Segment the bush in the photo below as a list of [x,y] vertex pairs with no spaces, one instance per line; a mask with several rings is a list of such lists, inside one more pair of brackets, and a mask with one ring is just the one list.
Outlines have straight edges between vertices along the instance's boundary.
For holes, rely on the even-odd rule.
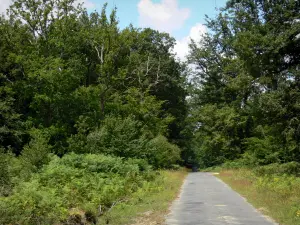
[[246,166],[243,160],[239,159],[240,160],[229,161],[225,162],[222,166],[222,168],[227,169],[237,169],[241,168],[246,167]]
[[57,195],[56,190],[48,187],[43,187],[37,180],[33,180],[29,182],[21,184],[12,196],[5,198],[0,198],[0,224],[22,224],[26,225],[41,224],[54,224],[64,218],[67,214],[67,210],[64,206],[64,199]]
[[124,119],[116,117],[107,117],[104,121],[100,129],[98,129],[90,133],[87,138],[87,148],[89,153],[104,153],[122,157],[131,158],[129,157],[145,158],[145,155],[143,151],[143,147],[146,141],[143,139],[142,126],[141,122],[138,121],[131,117],[128,117]]
[[176,164],[180,159],[180,151],[179,147],[173,144],[169,143],[167,139],[164,136],[160,135],[148,142],[146,146],[147,152],[147,157],[148,159],[150,164],[154,166],[156,168],[169,168],[173,165],[171,164]]
[[168,168],[173,164],[180,160],[180,150],[176,145],[169,143],[167,139],[162,135],[152,138],[151,132],[145,131],[141,123],[132,117],[128,117],[123,120],[120,118],[110,117],[105,119],[101,128],[89,134],[87,138],[87,149],[92,153],[103,153],[128,158],[138,158],[147,160],[152,165],[156,168]]
[[[19,183],[14,189],[13,194],[7,197],[0,197],[0,224],[19,224],[30,225],[39,224],[43,225],[63,223],[68,223],[86,220],[95,221],[100,214],[104,213],[115,203],[119,201],[124,201],[133,193],[137,191],[146,184],[154,180],[156,176],[146,161],[137,159],[126,159],[110,156],[89,154],[85,155],[80,155],[72,153],[66,155],[61,158],[54,156],[50,162],[42,167],[38,173],[32,174],[30,180]],[[97,210],[101,207],[101,213]]]
[[4,154],[3,151],[2,153],[0,148],[0,196],[4,195],[5,196],[9,194],[11,190],[12,186],[11,181],[11,179],[8,168],[9,164],[9,158],[8,154]]
[[31,139],[28,145],[25,145],[21,153],[21,155],[20,159],[26,164],[28,164],[28,166],[32,166],[34,170],[41,168],[44,164],[48,163],[50,159],[48,156],[51,151],[51,147],[52,146],[48,145],[49,138],[44,135],[41,131],[37,129],[33,129],[31,132]]
[[2,152],[1,154],[0,152],[0,196],[8,196],[12,191],[14,187],[23,181],[25,181],[29,179],[33,172],[34,168],[34,166],[32,165],[21,156],[17,157],[13,154],[11,152],[7,152],[7,153]]
[[82,155],[80,154],[70,153],[61,158],[61,159],[56,157],[48,166],[55,166],[62,165],[70,167],[75,169],[82,169],[89,172],[104,173],[111,173],[115,174],[126,175],[129,173],[139,173],[144,172],[151,171],[151,168],[145,160],[139,159],[128,159],[126,160],[122,158],[97,154],[86,154]]
[[281,175],[286,174],[290,175],[299,176],[300,174],[300,163],[296,162],[288,162],[290,163],[280,164],[276,163],[264,166],[261,166],[254,169],[255,174],[260,176],[269,175]]
[[273,163],[279,163],[280,161],[280,152],[283,152],[280,148],[280,144],[277,142],[275,137],[271,136],[266,136],[263,138],[258,138],[256,137],[248,138],[245,142],[247,153],[246,157],[251,158],[252,163],[253,163],[257,165],[265,165]]
[[177,164],[172,164],[171,166],[170,164],[170,169],[173,170],[175,170],[176,171],[181,169],[181,166]]

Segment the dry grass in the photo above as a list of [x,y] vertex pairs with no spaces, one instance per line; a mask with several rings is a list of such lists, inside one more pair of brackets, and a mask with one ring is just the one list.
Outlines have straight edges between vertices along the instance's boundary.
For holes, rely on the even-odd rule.
[[164,222],[164,217],[165,213],[164,211],[152,212],[154,211],[150,211],[143,213],[141,216],[136,219],[135,219],[136,221],[131,225],[162,225]]
[[111,212],[103,218],[100,224],[123,225],[127,224],[134,225],[160,225],[164,224],[165,216],[168,212],[170,206],[173,201],[178,195],[183,181],[187,174],[187,170],[183,169],[178,171],[161,171],[160,179],[157,184],[153,184],[153,187],[146,187],[141,191],[135,194],[130,201],[120,204],[111,210]]
[[221,171],[219,175],[216,175],[220,178],[243,196],[261,212],[265,215],[270,216],[280,224],[283,225],[300,225],[300,178],[285,175],[279,176],[256,176],[251,170],[240,169],[242,170],[227,170]]

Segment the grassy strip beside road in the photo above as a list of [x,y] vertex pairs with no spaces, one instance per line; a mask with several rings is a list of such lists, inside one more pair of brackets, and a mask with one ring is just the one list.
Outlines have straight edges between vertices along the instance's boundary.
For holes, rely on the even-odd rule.
[[101,224],[105,224],[108,223],[114,225],[126,224],[139,225],[154,225],[163,224],[165,216],[171,203],[178,195],[183,181],[187,174],[187,171],[183,169],[176,171],[161,171],[159,176],[154,182],[150,183],[146,183],[138,192],[134,193],[130,200],[126,202],[121,203],[117,205],[108,213],[104,217]]
[[222,170],[218,176],[220,178],[247,199],[250,203],[264,214],[273,218],[279,223],[283,225],[300,225],[300,179],[299,177],[284,175],[265,175],[259,176],[253,171],[245,169],[237,169],[235,170]]

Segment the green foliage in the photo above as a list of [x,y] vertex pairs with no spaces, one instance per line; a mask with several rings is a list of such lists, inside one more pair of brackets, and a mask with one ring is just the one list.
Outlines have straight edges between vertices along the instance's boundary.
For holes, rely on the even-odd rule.
[[1,149],[0,148],[0,196],[4,196],[9,194],[12,188],[11,179],[8,169],[9,159],[9,155],[2,152],[1,151],[4,151]]
[[[15,100],[13,97],[13,92],[11,88],[7,86],[2,86],[2,84],[1,83],[0,90],[0,146],[6,147],[6,148],[10,147],[10,146],[18,149],[20,144],[22,140],[22,135],[24,134],[23,127],[22,128],[23,123],[20,119],[20,114],[18,114],[15,110],[13,106]],[[0,71],[0,82],[2,83],[5,77]]]
[[300,163],[296,162],[291,162],[283,164],[275,163],[264,166],[261,166],[254,169],[254,173],[259,176],[268,175],[285,175],[283,174],[290,175],[299,176],[300,174]]
[[254,165],[264,165],[277,162],[280,162],[280,157],[281,149],[278,149],[280,145],[278,142],[276,142],[275,138],[271,136],[268,136],[262,139],[255,137],[250,138],[246,139],[245,143],[247,151],[247,152],[244,157],[248,159],[249,160],[249,164],[254,163]]
[[110,154],[123,157],[132,157],[145,159],[152,165],[157,168],[167,168],[174,164],[180,160],[180,150],[176,145],[169,143],[165,137],[160,135],[152,139],[153,135],[150,131],[147,131],[148,126],[130,117],[124,119],[112,117],[107,117],[104,121],[100,129],[90,133],[87,138],[87,151],[93,153],[101,153]]
[[48,156],[51,151],[51,146],[48,145],[49,140],[40,130],[36,129],[35,129],[31,131],[31,140],[28,145],[24,146],[24,148],[21,154],[20,159],[25,163],[29,165],[34,167],[35,170],[40,168],[49,161],[49,157]]
[[126,119],[111,117],[107,117],[100,126],[100,128],[90,133],[87,137],[87,148],[89,152],[94,153],[101,153],[112,154],[117,156],[128,157],[134,157],[143,158],[143,145],[142,132],[142,123],[130,117],[124,118]]
[[[119,158],[109,156],[88,154],[84,155],[68,154],[61,158],[53,157],[49,164],[43,167],[40,172],[35,174],[27,182],[22,182],[16,186],[12,195],[0,198],[0,213],[1,217],[0,222],[4,224],[19,222],[23,224],[52,224],[60,222],[66,222],[73,219],[74,211],[82,211],[81,219],[91,217],[98,217],[119,201],[124,201],[145,184],[156,178],[149,165],[143,160],[132,159],[126,160]],[[100,206],[101,212],[98,211]]]
[[103,225],[108,223],[112,225],[127,224],[133,223],[133,221],[136,221],[136,218],[140,218],[141,214],[148,214],[150,209],[152,211],[151,218],[151,222],[155,222],[159,223],[164,220],[166,210],[168,210],[170,201],[174,200],[177,197],[181,184],[187,173],[186,170],[181,169],[177,171],[164,170],[160,171],[160,175],[156,177],[153,181],[149,182],[144,182],[143,186],[139,190],[133,194],[131,199],[128,201],[119,203],[110,211],[104,215],[103,219],[99,221],[99,225]]
[[125,175],[131,172],[139,173],[139,171],[148,171],[152,169],[147,163],[147,162],[141,159],[129,159],[125,160],[121,158],[116,157],[92,154],[86,154],[82,155],[71,153],[66,155],[60,159],[55,157],[55,160],[52,160],[51,165],[63,165],[81,169],[83,169],[87,172],[108,173],[118,174],[121,175]]
[[4,224],[14,223],[29,224],[53,224],[63,218],[67,213],[64,207],[64,203],[63,198],[59,198],[54,191],[54,190],[46,187],[42,187],[36,180],[31,181],[31,182],[23,184],[20,188],[16,193],[9,197],[3,198],[0,199],[0,213],[1,217],[0,222]]
[[169,167],[179,161],[180,148],[170,143],[180,143],[183,138],[180,133],[187,113],[184,71],[186,67],[177,61],[171,51],[176,42],[170,35],[149,29],[138,29],[131,26],[119,30],[116,9],[112,10],[108,17],[105,4],[100,12],[90,13],[74,0],[54,0],[36,1],[14,0],[6,16],[0,16],[0,177],[0,224],[95,224],[97,219],[116,204],[127,200],[134,193],[144,187],[153,187],[152,181],[157,177],[152,171],[152,166],[156,168]]
[[[179,140],[182,127],[180,121],[186,114],[183,67],[175,58],[171,51],[175,44],[175,40],[167,34],[149,29],[137,29],[131,26],[124,29],[119,29],[115,8],[108,18],[105,5],[101,13],[95,12],[89,13],[79,5],[73,4],[74,0],[40,1],[27,3],[23,0],[16,0],[9,9],[7,17],[1,17],[0,24],[1,33],[6,34],[0,37],[1,48],[0,59],[0,79],[1,83],[0,92],[1,100],[0,135],[0,144],[6,148],[11,146],[14,152],[19,155],[24,146],[30,145],[28,134],[32,128],[40,129],[48,133],[49,143],[53,148],[52,152],[61,156],[69,151],[85,153],[91,151],[86,149],[88,134],[97,132],[104,126],[102,134],[110,129],[123,133],[125,132],[116,130],[122,128],[109,128],[108,122],[113,116],[116,120],[130,118],[139,123],[143,123],[143,128],[139,125],[138,131],[133,131],[137,142],[145,136],[152,139],[157,133],[161,133],[173,140]],[[121,149],[128,139],[132,142],[132,137],[122,139],[121,134],[116,134],[120,140],[112,147]]]
[[155,166],[157,168],[171,168],[172,164],[176,164],[180,159],[180,150],[176,145],[169,143],[167,139],[163,136],[159,135],[147,143],[146,147],[147,151],[147,157],[150,163],[151,164]]
[[283,1],[279,3],[256,0],[244,0],[238,1],[230,0],[215,18],[207,18],[207,26],[210,31],[203,37],[199,43],[192,41],[188,58],[195,68],[192,86],[190,93],[191,97],[189,101],[191,110],[189,120],[195,124],[190,126],[194,137],[192,148],[202,167],[219,165],[229,160],[242,159],[234,163],[249,165],[264,165],[272,163],[284,163],[294,161],[300,162],[299,109],[300,94],[299,89],[299,63],[300,41],[298,37],[300,23],[296,20],[300,7],[297,1]]
[[227,106],[220,108],[218,108],[216,104],[212,105],[207,103],[206,105],[198,109],[193,112],[193,120],[197,123],[194,129],[198,130],[197,131],[194,136],[193,145],[194,151],[197,159],[199,163],[202,168],[216,165],[221,164],[227,160],[231,160],[236,158],[236,156],[242,153],[241,148],[242,144],[238,137],[243,135],[245,133],[246,119],[245,117],[241,117],[235,109]]

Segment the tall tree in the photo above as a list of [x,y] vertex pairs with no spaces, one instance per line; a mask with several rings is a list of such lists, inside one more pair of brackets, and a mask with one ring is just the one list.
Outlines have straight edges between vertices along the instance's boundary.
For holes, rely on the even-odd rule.
[[[209,165],[221,163],[229,159],[237,158],[246,151],[248,155],[252,155],[256,163],[264,163],[290,161],[295,160],[299,161],[299,124],[297,116],[299,112],[296,106],[299,101],[299,60],[300,24],[298,18],[300,7],[299,2],[293,0],[276,2],[263,0],[232,0],[227,2],[226,6],[215,19],[207,19],[207,25],[210,31],[203,39],[201,43],[192,43],[190,47],[191,51],[189,61],[197,66],[197,75],[200,79],[195,89],[192,100],[195,118],[199,125],[195,128],[199,138],[196,142],[200,147],[201,158]],[[206,159],[206,157],[221,158],[215,162]]]

